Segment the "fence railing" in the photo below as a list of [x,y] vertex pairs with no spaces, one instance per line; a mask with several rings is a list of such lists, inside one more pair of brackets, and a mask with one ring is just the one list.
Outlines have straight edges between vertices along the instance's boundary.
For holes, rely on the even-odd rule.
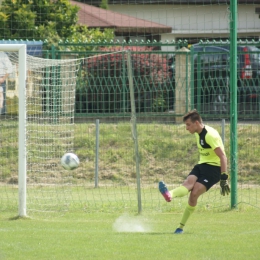
[[[207,50],[203,48],[197,52],[192,49],[186,52],[181,49],[174,51],[161,51],[151,46],[126,47],[131,50],[133,69],[133,80],[135,89],[136,109],[137,117],[144,114],[170,116],[182,116],[189,108],[197,108],[205,119],[229,118],[230,95],[229,68],[229,51],[221,46],[221,50]],[[49,56],[53,58],[74,57],[82,57],[82,64],[78,77],[76,94],[75,115],[79,117],[111,116],[112,115],[123,116],[130,113],[130,106],[128,80],[126,70],[126,58],[124,54],[124,46],[114,47],[107,46],[97,51],[68,51],[54,50],[45,53],[45,57]],[[260,119],[260,88],[259,84],[260,70],[260,50],[256,48],[252,49],[241,45],[238,54],[238,119]],[[184,56],[181,62],[176,63],[176,55]],[[185,103],[185,109],[181,110],[177,108]]]

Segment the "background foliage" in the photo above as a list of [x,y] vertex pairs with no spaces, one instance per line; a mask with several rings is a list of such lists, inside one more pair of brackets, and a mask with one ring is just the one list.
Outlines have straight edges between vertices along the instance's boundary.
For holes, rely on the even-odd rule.
[[79,7],[70,4],[69,0],[52,1],[50,0],[4,0],[0,9],[0,34],[3,39],[17,39],[40,40],[48,42],[46,43],[45,48],[49,49],[52,44],[57,45],[58,42],[67,40],[71,42],[80,42],[88,40],[101,40],[105,39],[109,40],[113,38],[113,30],[108,29],[103,32],[98,29],[88,29],[86,26],[77,24],[78,20],[77,14],[79,9]]

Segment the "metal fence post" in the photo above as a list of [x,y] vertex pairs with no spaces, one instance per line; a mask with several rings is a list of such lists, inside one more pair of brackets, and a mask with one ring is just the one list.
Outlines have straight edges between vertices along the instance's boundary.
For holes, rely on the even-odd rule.
[[231,99],[230,106],[230,125],[231,123],[230,132],[230,141],[231,145],[230,149],[231,169],[231,208],[237,208],[237,0],[230,1],[230,40],[231,38],[230,45],[230,95]]
[[99,161],[99,119],[96,119],[96,143],[95,158],[95,188],[99,187],[98,186],[98,169],[99,163],[98,165]]

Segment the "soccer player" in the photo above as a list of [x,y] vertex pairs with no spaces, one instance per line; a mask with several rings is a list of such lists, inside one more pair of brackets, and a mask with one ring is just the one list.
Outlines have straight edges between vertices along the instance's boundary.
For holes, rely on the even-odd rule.
[[227,168],[227,160],[222,140],[217,130],[207,125],[204,125],[201,117],[196,110],[192,110],[183,117],[183,121],[186,125],[186,129],[192,134],[195,134],[198,150],[200,155],[198,164],[193,168],[186,179],[181,186],[169,191],[164,182],[159,182],[159,190],[167,202],[171,202],[172,198],[181,197],[189,194],[188,204],[185,209],[179,226],[174,233],[179,234],[183,233],[183,229],[190,216],[194,211],[196,207],[199,196],[207,191],[215,184],[220,181],[220,186],[221,188],[220,193],[224,196],[229,194],[230,190],[227,179],[228,179]]
[[6,81],[8,77],[12,72],[13,71],[12,64],[9,59],[6,53],[1,51],[0,54],[0,114],[5,114],[6,112]]

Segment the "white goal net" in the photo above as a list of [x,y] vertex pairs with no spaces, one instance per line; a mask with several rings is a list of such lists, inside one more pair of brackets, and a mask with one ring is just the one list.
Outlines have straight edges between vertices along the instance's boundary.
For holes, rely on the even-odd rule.
[[[17,49],[11,50],[0,45],[0,51],[5,57],[8,63],[5,67],[5,81],[2,85],[3,106],[0,123],[1,132],[0,139],[0,195],[1,203],[0,210],[18,210],[18,216],[32,216],[36,214],[63,212],[73,209],[88,209],[99,204],[103,207],[112,201],[118,207],[130,202],[136,205],[136,179],[138,184],[138,205],[140,211],[140,179],[137,172],[135,179],[134,177],[138,166],[138,150],[135,117],[132,69],[130,53],[123,51],[95,55],[79,59],[69,59],[65,56],[61,60],[39,58],[23,54]],[[119,147],[131,154],[129,165],[122,165],[123,174],[134,188],[126,192],[125,187],[118,189],[117,184],[113,182],[113,165],[103,165],[103,159],[116,151],[95,150],[93,136],[95,132],[95,125],[75,124],[74,118],[76,103],[76,87],[90,91],[93,87],[100,88],[99,95],[109,95],[111,101],[108,105],[112,107],[123,102],[121,95],[117,101],[118,93],[102,91],[104,81],[109,79],[111,90],[116,87],[121,91],[121,86],[126,85],[124,102],[128,103],[124,109],[128,111],[128,122],[126,128],[127,134],[123,136],[123,143]],[[61,158],[67,152],[75,152],[81,159],[80,167],[72,171],[63,169],[60,162]],[[100,166],[100,170],[105,167],[107,176],[102,176],[102,184],[94,183],[93,179],[97,180],[97,167],[93,168],[94,162]],[[104,78],[104,70],[112,60],[114,76]],[[86,127],[80,134],[76,132],[79,127]],[[115,195],[114,184],[118,190]],[[102,185],[102,189],[93,189]],[[95,153],[99,158],[92,158]],[[122,71],[122,66],[128,69]],[[101,136],[104,131],[102,127]],[[95,105],[99,105],[97,100]]]
[[[45,193],[50,185],[69,184],[71,175],[60,166],[60,159],[65,152],[74,151],[74,116],[75,94],[77,75],[81,59],[66,59],[56,60],[44,59],[27,55],[22,55],[18,45],[12,48],[5,45],[0,46],[0,54],[2,55],[0,71],[3,79],[0,90],[1,104],[0,126],[1,130],[0,139],[0,176],[1,190],[0,194],[3,208],[15,206],[14,202],[19,203],[19,215],[26,215],[27,203],[31,210],[39,210],[42,208],[48,210],[47,204],[57,209],[57,203],[54,205],[47,201],[53,201],[52,193]],[[26,84],[22,84],[24,80],[20,73],[25,73]],[[25,64],[24,72],[21,69],[21,64]],[[66,202],[66,197],[62,196],[62,202]],[[39,187],[43,188],[39,192]],[[18,195],[17,188],[19,191],[19,200]],[[66,191],[63,189],[65,196]]]

